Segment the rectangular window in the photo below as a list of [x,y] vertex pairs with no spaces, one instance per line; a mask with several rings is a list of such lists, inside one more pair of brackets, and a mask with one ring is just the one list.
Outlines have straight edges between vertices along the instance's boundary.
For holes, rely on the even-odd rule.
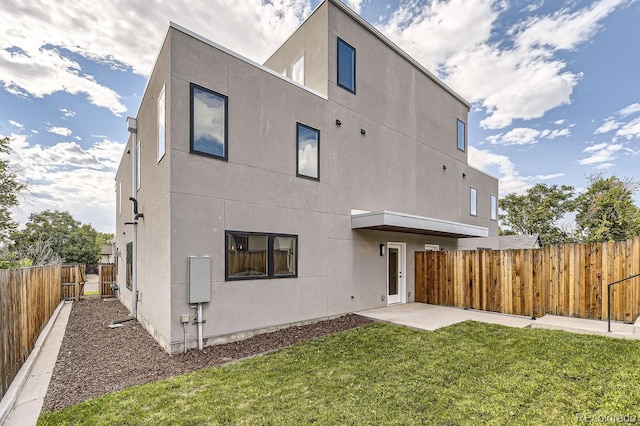
[[141,141],[138,141],[136,148],[136,177],[135,175],[136,183],[136,190],[139,190],[141,186]]
[[122,182],[119,182],[118,187],[118,198],[119,214],[123,213],[122,212]]
[[356,89],[356,50],[346,42],[338,38],[337,41],[337,48],[338,52],[337,59],[337,84],[347,90],[355,93]]
[[134,243],[130,242],[126,244],[126,286],[130,291],[132,288],[132,277],[133,255],[133,244]]
[[472,187],[470,189],[470,214],[473,216],[477,216],[477,189]]
[[297,123],[297,176],[317,180],[319,180],[319,169],[320,131],[305,125]]
[[304,80],[305,76],[304,71],[304,64],[305,56],[304,54],[298,58],[292,65],[291,70],[291,78],[295,81],[303,85],[304,85],[305,81]]
[[157,111],[158,115],[157,119],[158,123],[158,138],[157,155],[158,153],[157,161],[159,162],[164,157],[166,150],[166,140],[165,127],[166,119],[165,96],[165,87],[164,84],[162,90],[158,99]]
[[208,90],[191,82],[191,106],[190,152],[196,154],[208,156],[220,159],[227,160],[227,128],[228,100],[227,96]]
[[498,204],[498,200],[496,195],[492,194],[491,194],[490,198],[491,212],[491,220],[497,220]]
[[466,148],[466,126],[464,122],[458,118],[457,123],[457,148],[462,151],[464,152]]
[[297,277],[297,235],[291,235],[232,231],[226,231],[226,280],[257,279],[289,277]]

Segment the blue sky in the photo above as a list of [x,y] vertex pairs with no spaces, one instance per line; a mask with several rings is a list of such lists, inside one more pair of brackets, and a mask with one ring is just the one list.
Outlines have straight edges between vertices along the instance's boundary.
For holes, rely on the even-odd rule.
[[[637,76],[640,60],[637,44],[640,37],[640,2],[633,0],[558,1],[454,0],[409,0],[405,1],[347,0],[348,5],[473,104],[469,119],[469,163],[500,178],[500,195],[524,191],[534,183],[567,184],[583,190],[588,175],[596,172],[640,179],[637,165],[640,158],[640,87]],[[115,229],[115,199],[114,176],[127,136],[125,118],[136,115],[146,80],[171,20],[260,63],[264,61],[318,4],[320,0],[211,0],[206,2],[130,0],[125,6],[108,0],[88,1],[43,0],[33,5],[17,0],[3,0],[0,19],[0,136],[11,136],[15,152],[10,157],[30,184],[31,196],[13,215],[23,224],[30,213],[48,209],[69,210],[74,217],[108,233]]]

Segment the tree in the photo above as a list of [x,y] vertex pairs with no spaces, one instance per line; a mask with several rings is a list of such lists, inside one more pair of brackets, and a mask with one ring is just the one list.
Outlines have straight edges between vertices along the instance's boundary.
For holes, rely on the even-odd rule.
[[8,137],[0,138],[0,245],[6,243],[10,233],[16,229],[16,223],[12,220],[11,213],[11,209],[19,204],[20,196],[22,192],[26,189],[26,184],[18,180],[16,170],[11,167],[7,158],[11,154],[10,141]]
[[30,253],[40,253],[40,250],[33,250],[40,245],[48,247],[66,263],[80,263],[89,264],[98,262],[101,247],[99,243],[98,233],[90,224],[83,224],[75,219],[67,212],[45,210],[43,212],[31,214],[24,230],[12,232],[12,238],[14,242],[14,250],[29,257],[35,264],[37,260],[35,255]]
[[640,210],[633,202],[633,194],[640,188],[639,183],[630,178],[620,179],[614,176],[605,179],[601,173],[591,175],[587,178],[590,184],[587,190],[577,198],[576,215],[576,221],[581,239],[586,242],[619,241],[628,239],[640,234]]
[[512,193],[499,200],[499,206],[504,213],[500,215],[500,231],[501,235],[526,234],[539,234],[544,244],[550,244],[566,242],[570,237],[569,233],[558,223],[566,213],[573,211],[574,205],[574,187],[564,185],[560,186],[554,185],[536,184],[523,195]]

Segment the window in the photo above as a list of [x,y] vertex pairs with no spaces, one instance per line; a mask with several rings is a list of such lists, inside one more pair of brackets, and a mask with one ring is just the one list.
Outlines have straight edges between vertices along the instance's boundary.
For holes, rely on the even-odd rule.
[[491,213],[491,220],[497,220],[498,203],[497,196],[493,194],[492,193],[490,197]]
[[118,185],[118,202],[119,214],[123,213],[122,212],[122,182],[119,182]]
[[297,277],[297,235],[292,235],[231,231],[226,231],[226,280],[256,279],[290,277]]
[[227,160],[227,121],[228,99],[226,96],[220,94],[191,83],[191,132],[190,149],[191,153]]
[[465,124],[462,120],[458,119],[457,122],[457,148],[462,151],[464,152],[466,148],[466,128],[465,130],[466,125]]
[[477,189],[472,187],[471,186],[470,193],[470,214],[473,216],[477,216]]
[[344,41],[338,38],[337,45],[338,52],[337,59],[337,84],[347,90],[355,93],[356,87],[356,52],[354,48]]
[[165,97],[165,87],[164,84],[162,90],[158,99],[157,111],[158,117],[157,116],[158,126],[158,134],[157,161],[159,162],[164,157],[166,150],[166,145],[165,124],[166,120]]
[[139,190],[141,186],[141,141],[138,141],[136,148],[136,177],[135,175],[136,183],[136,190]]
[[305,58],[304,54],[298,58],[292,65],[291,70],[291,78],[295,81],[303,85],[304,85],[304,76],[305,78],[304,69],[304,62]]
[[319,180],[319,155],[320,131],[305,125],[297,123],[297,176],[317,180]]
[[130,242],[126,244],[126,286],[130,291],[132,288],[132,284],[133,250],[133,244],[134,243]]

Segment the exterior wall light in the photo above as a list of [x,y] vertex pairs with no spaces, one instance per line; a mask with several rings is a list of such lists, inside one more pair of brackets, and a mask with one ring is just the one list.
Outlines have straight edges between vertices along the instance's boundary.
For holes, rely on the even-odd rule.
[[361,132],[362,135],[365,135],[366,133],[365,129],[361,128],[360,132]]
[[335,122],[337,126],[340,126],[342,124],[340,120],[338,119],[336,119]]
[[384,256],[385,254],[385,245],[384,243],[380,243],[379,246],[380,256]]
[[447,168],[446,165],[443,165],[442,168],[444,170],[448,169]]
[[464,178],[466,177],[466,173],[463,172],[462,175],[463,179]]

